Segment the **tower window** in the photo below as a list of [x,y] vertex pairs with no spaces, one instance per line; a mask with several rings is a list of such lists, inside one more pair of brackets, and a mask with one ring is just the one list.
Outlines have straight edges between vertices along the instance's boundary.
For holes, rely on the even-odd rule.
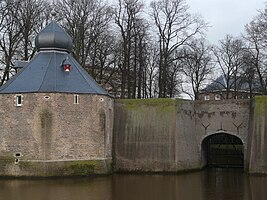
[[221,96],[217,94],[215,96],[215,100],[221,100]]
[[70,64],[67,64],[63,65],[63,67],[65,72],[70,72],[71,69],[71,65]]
[[79,95],[74,95],[74,104],[79,104]]
[[23,98],[23,96],[21,95],[16,95],[15,98],[15,105],[19,107],[20,106],[22,106]]

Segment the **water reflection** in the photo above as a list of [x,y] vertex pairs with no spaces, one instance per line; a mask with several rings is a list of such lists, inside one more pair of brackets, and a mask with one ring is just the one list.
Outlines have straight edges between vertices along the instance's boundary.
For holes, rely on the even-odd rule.
[[135,175],[117,174],[112,176],[65,179],[31,180],[10,180],[4,179],[0,180],[0,199],[11,200],[34,200],[38,199],[43,200],[69,200],[73,199],[84,200],[84,199],[91,200],[267,200],[267,177],[252,176],[248,176],[239,170],[229,169],[210,169],[204,171],[180,175]]
[[57,180],[53,179],[45,180],[0,180],[0,200],[35,200],[81,200],[85,199],[94,200],[111,200],[112,176],[107,177],[87,178],[61,179]]

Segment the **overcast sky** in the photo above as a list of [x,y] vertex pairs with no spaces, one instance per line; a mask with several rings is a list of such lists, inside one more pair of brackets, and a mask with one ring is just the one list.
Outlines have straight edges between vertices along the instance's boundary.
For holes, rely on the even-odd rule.
[[265,3],[267,0],[186,0],[190,8],[191,13],[196,13],[201,14],[206,22],[209,22],[210,28],[208,29],[207,38],[211,43],[216,43],[220,40],[223,39],[226,34],[230,34],[234,36],[238,36],[241,32],[244,33],[244,25],[248,23],[258,14],[258,10],[262,10],[265,6]]

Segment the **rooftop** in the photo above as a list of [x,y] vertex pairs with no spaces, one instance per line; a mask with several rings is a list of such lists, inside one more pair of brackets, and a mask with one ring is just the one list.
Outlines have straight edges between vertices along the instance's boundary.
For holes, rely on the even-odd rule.
[[45,27],[37,36],[35,41],[37,50],[38,52],[32,60],[28,63],[14,76],[1,87],[0,88],[0,93],[31,93],[35,92],[60,93],[74,93],[93,94],[110,95],[106,91],[99,86],[95,81],[79,64],[70,53],[72,51],[73,45],[71,38],[56,22],[53,21]]
[[[221,91],[226,90],[227,85],[225,77],[222,75],[205,87],[202,91],[209,92],[217,91]],[[241,77],[237,77],[236,80],[236,84],[234,78],[232,78],[229,80],[229,84],[230,90],[235,88],[235,84],[236,85],[236,89],[240,91],[248,91],[250,90],[249,83],[246,81]],[[259,85],[255,80],[252,84],[252,88],[255,92],[258,91],[259,91]]]

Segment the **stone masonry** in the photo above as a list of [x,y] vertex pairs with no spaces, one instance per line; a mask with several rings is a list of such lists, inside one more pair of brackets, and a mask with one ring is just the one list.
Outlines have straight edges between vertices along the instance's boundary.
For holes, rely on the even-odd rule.
[[220,133],[224,133],[236,136],[242,141],[244,150],[244,169],[251,173],[267,173],[266,150],[266,119],[267,113],[266,108],[267,102],[266,97],[256,97],[255,100],[192,101],[176,99],[158,99],[136,100],[116,100],[115,106],[114,131],[114,149],[115,171],[172,172],[200,169],[206,165],[206,160],[203,147],[203,142],[208,136]]
[[[79,104],[74,104],[74,94],[49,93],[24,93],[22,96],[22,106],[15,106],[15,94],[4,94],[0,95],[0,113],[1,117],[0,124],[1,129],[0,140],[0,175],[21,176],[50,176],[73,175],[83,175],[83,173],[90,173],[89,171],[83,171],[83,167],[86,170],[91,170],[91,173],[108,173],[111,171],[112,150],[113,108],[113,99],[107,96],[99,95],[79,94]],[[41,167],[46,164],[45,170]],[[30,166],[26,169],[25,165]]]

